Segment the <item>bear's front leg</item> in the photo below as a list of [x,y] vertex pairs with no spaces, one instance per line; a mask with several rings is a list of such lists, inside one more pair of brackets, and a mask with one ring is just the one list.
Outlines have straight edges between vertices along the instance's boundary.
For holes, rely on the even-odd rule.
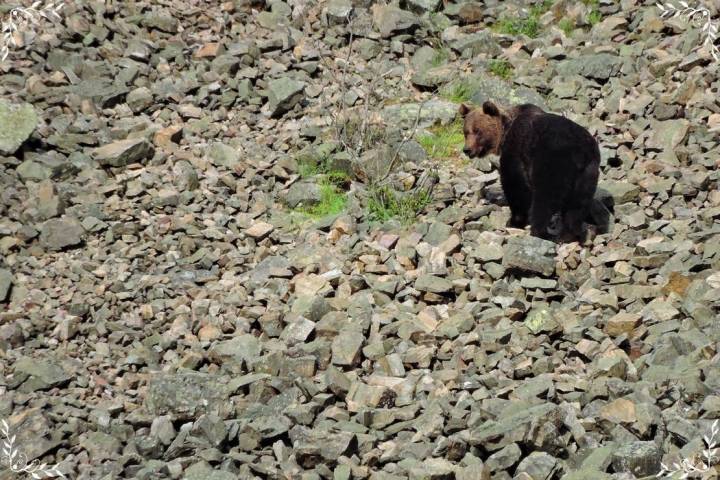
[[503,155],[500,160],[500,173],[502,189],[511,211],[511,217],[507,224],[508,227],[517,228],[524,228],[528,223],[528,219],[531,200],[531,193],[521,169],[520,160],[513,156],[507,155]]

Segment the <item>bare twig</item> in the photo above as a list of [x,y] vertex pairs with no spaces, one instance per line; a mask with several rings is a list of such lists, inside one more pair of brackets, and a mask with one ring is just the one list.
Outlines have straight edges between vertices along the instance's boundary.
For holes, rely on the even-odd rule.
[[28,474],[32,478],[37,480],[45,478],[66,478],[64,474],[59,470],[57,465],[49,466],[45,463],[40,463],[35,460],[28,463],[28,459],[27,455],[21,452],[16,445],[16,435],[11,435],[9,426],[6,420],[0,421],[0,432],[4,438],[2,442],[2,451],[0,455],[0,460],[9,468],[11,472]]
[[658,1],[657,6],[661,11],[661,18],[676,18],[680,16],[685,16],[690,22],[697,21],[702,22],[702,31],[705,36],[703,45],[708,48],[715,61],[720,60],[720,50],[715,44],[718,34],[718,25],[712,21],[710,11],[706,8],[701,7],[697,8],[690,7],[686,1],[679,1],[680,8],[669,2],[663,4]]
[[28,7],[14,7],[0,25],[0,61],[4,61],[8,56],[10,51],[10,47],[18,47],[20,43],[18,40],[24,31],[31,30],[30,26],[36,26],[45,21],[60,21],[62,18],[59,13],[65,3],[61,0],[49,3],[40,8],[42,1],[38,0]]

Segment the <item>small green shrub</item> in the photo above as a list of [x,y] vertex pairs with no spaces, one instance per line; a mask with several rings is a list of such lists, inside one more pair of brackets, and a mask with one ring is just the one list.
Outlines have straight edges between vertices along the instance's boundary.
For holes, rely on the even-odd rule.
[[508,61],[504,59],[493,59],[488,62],[488,70],[492,73],[502,78],[507,79],[511,76],[513,69],[512,65]]
[[298,208],[297,211],[315,218],[321,218],[330,215],[337,214],[343,211],[347,202],[346,194],[343,187],[350,181],[350,177],[346,172],[333,169],[329,157],[325,157],[316,162],[307,161],[298,164],[300,178],[316,178],[320,189],[321,200],[318,204],[311,206]]
[[587,18],[587,22],[592,26],[596,25],[598,23],[602,20],[602,14],[599,10],[599,0],[582,0],[582,3],[592,8]]
[[544,1],[531,7],[527,18],[502,18],[494,25],[493,29],[501,33],[511,35],[517,35],[522,34],[534,39],[539,35],[541,28],[539,20],[540,16],[549,10],[552,5],[552,0],[544,0]]
[[470,83],[466,81],[461,80],[459,81],[453,82],[441,91],[441,96],[450,101],[456,103],[462,103],[470,100],[472,93],[472,87]]
[[431,158],[439,159],[457,156],[463,147],[464,141],[463,125],[462,120],[458,120],[448,125],[440,125],[430,129],[430,134],[427,134],[418,136],[418,142],[426,151]]
[[588,18],[587,20],[590,25],[593,26],[599,23],[602,19],[602,15],[599,10],[593,10],[588,14]]
[[566,36],[570,36],[575,27],[575,25],[573,21],[567,18],[562,18],[558,24],[558,27],[564,32]]
[[324,180],[319,184],[321,197],[320,202],[311,206],[298,208],[297,211],[314,218],[322,218],[331,215],[335,215],[340,213],[345,209],[347,202],[347,198],[346,193],[339,188],[336,184]]
[[431,64],[433,68],[441,66],[447,62],[450,58],[450,53],[449,49],[445,47],[440,47],[442,48],[436,49],[435,54],[432,59]]
[[396,192],[388,185],[374,187],[370,189],[367,207],[369,217],[373,220],[384,222],[391,219],[395,218],[399,220],[404,224],[410,224],[416,217],[431,201],[431,196],[426,190],[413,191],[405,193]]

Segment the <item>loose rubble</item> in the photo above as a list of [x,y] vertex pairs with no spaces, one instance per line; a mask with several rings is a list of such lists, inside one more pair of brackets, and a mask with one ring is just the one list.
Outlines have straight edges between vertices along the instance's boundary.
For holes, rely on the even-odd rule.
[[[537,36],[503,33],[497,23],[532,16],[524,2],[411,0],[385,5],[363,1],[183,2],[65,2],[61,22],[48,22],[2,63],[0,127],[0,419],[7,421],[26,460],[55,464],[72,479],[345,479],[568,480],[643,478],[700,452],[720,415],[720,193],[718,63],[700,49],[700,33],[681,19],[661,19],[654,1],[557,1],[536,15]],[[471,161],[459,155],[440,159],[419,140],[454,129],[458,104],[488,100],[506,104],[530,101],[586,126],[601,144],[602,172],[587,243],[556,244],[510,228],[495,158]],[[409,222],[369,215],[373,181],[384,176],[400,197],[423,185],[431,195]],[[333,136],[340,113],[357,129],[364,120],[385,122],[357,158]],[[306,212],[325,205],[337,188],[344,201],[332,214],[314,218]],[[502,57],[510,73],[501,79],[490,63]],[[1,461],[0,479],[16,478]],[[715,20],[720,7],[705,2]]]

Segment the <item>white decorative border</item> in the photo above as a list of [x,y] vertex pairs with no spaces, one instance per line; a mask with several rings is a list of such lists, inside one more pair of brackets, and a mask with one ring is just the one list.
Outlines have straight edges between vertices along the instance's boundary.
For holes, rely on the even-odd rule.
[[38,480],[45,478],[59,478],[66,479],[65,475],[59,470],[57,465],[50,467],[45,463],[39,464],[34,460],[28,464],[26,455],[20,452],[15,444],[16,435],[10,435],[10,429],[7,421],[3,419],[0,423],[0,432],[4,438],[2,442],[2,452],[0,455],[0,463],[8,466],[12,472],[29,474],[32,479]]
[[17,47],[24,31],[29,30],[31,25],[35,26],[44,21],[59,21],[62,17],[58,14],[64,5],[63,0],[51,2],[41,7],[42,0],[38,0],[28,7],[16,7],[11,10],[7,16],[7,19],[2,21],[0,31],[2,35],[0,38],[0,61],[4,61],[8,56],[10,52],[10,47]]
[[708,48],[715,61],[720,61],[720,50],[714,43],[718,36],[718,24],[712,21],[709,9],[701,7],[697,8],[690,7],[686,1],[681,0],[678,7],[669,2],[663,4],[658,1],[657,6],[661,11],[661,18],[673,18],[681,16],[685,16],[691,21],[699,20],[703,22],[702,30],[705,36],[703,46]]
[[[705,473],[710,471],[715,466],[719,464],[720,458],[717,454],[720,446],[720,438],[717,437],[720,432],[720,420],[717,420],[712,424],[710,434],[703,437],[706,448],[700,453],[690,458],[687,458],[669,465],[661,464],[661,470],[657,475],[658,478],[667,478],[668,477],[684,479],[693,478],[699,478]],[[678,473],[681,476],[677,477]]]

